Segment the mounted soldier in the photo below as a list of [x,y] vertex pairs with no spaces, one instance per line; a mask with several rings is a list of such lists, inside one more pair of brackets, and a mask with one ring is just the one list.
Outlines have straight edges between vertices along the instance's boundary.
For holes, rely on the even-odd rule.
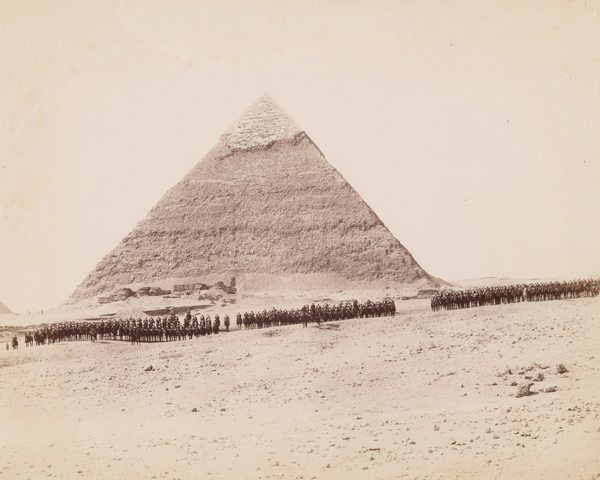
[[210,315],[207,315],[206,320],[205,328],[208,335],[212,334],[212,321]]

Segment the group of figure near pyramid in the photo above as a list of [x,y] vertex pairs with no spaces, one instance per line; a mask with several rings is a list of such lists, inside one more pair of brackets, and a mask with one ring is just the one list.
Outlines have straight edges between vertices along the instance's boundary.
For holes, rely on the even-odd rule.
[[[194,335],[201,336],[220,333],[220,318],[217,313],[213,322],[209,314],[206,318],[202,315],[199,320],[188,310],[182,325],[178,316],[173,313],[169,316],[140,319],[133,318],[101,320],[100,322],[88,321],[59,323],[36,329],[32,335],[29,330],[25,336],[25,346],[52,344],[67,341],[95,341],[99,339],[128,340],[134,343],[146,341],[168,340],[166,341],[181,340]],[[227,314],[224,318],[225,328],[229,330],[230,321]]]
[[594,297],[598,295],[600,290],[600,279],[579,279],[579,280],[547,282],[539,283],[484,287],[458,291],[446,290],[436,293],[431,299],[431,307],[433,311],[444,309],[456,309],[529,301],[541,301],[565,299],[584,297]]
[[394,316],[396,311],[395,303],[390,297],[382,300],[373,302],[368,300],[364,303],[360,303],[356,300],[338,303],[338,305],[318,304],[305,305],[301,308],[288,310],[272,308],[271,310],[256,313],[252,312],[237,315],[236,322],[239,329],[243,323],[245,328],[265,328],[277,326],[283,326],[302,323],[305,327],[310,323],[316,323],[361,318],[388,316]]
[[[181,322],[176,314],[154,317],[103,320],[99,322],[64,322],[36,329],[32,335],[29,331],[25,336],[25,346],[52,344],[67,341],[125,340],[135,344],[146,342],[185,340],[219,333],[221,328],[221,317],[216,313],[213,320],[210,315],[192,315],[189,309]],[[237,329],[263,328],[292,325],[302,323],[305,327],[311,322],[319,324],[323,322],[395,315],[396,308],[393,299],[387,298],[379,301],[368,300],[361,304],[357,300],[342,302],[336,305],[320,304],[305,305],[298,309],[272,309],[267,311],[238,313],[236,317]],[[225,331],[229,331],[230,319],[226,313],[223,318]],[[14,341],[13,348],[17,348]]]

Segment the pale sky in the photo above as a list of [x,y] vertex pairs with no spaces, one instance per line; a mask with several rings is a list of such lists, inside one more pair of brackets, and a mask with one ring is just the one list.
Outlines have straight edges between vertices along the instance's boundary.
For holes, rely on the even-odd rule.
[[568,276],[577,277],[600,273],[600,1],[517,0],[311,1],[228,1],[4,0],[0,1],[0,300],[14,311],[47,309],[63,303],[85,276],[217,142],[219,137],[263,92],[269,92],[310,137],[428,273],[449,280],[495,276],[523,278]]

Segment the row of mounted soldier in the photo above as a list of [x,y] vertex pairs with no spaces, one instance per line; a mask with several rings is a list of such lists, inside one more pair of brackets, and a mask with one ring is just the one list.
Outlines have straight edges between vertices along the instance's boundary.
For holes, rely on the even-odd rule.
[[474,288],[465,290],[442,290],[431,297],[431,308],[435,311],[443,309],[449,310],[476,307],[487,305],[494,305],[532,301],[543,301],[589,297],[596,297],[600,290],[600,279],[578,279],[578,280],[509,285]]
[[[26,346],[49,344],[66,341],[87,340],[127,340],[134,344],[143,342],[172,341],[217,334],[221,331],[221,318],[217,313],[212,320],[211,315],[192,315],[189,309],[181,322],[175,313],[162,317],[139,319],[129,318],[127,319],[60,323],[36,329],[33,334],[29,331],[25,336]],[[395,315],[396,308],[394,302],[390,297],[380,301],[360,303],[356,300],[341,302],[337,305],[306,305],[298,309],[273,309],[260,312],[237,313],[236,320],[237,329],[265,328],[301,324],[306,327],[310,323],[315,323],[381,316]],[[229,331],[231,323],[229,316],[225,314],[223,321],[225,331]]]
[[[219,333],[222,321],[217,313],[212,321],[210,315],[192,315],[189,308],[182,323],[174,313],[168,316],[154,318],[136,319],[132,318],[97,322],[66,322],[38,328],[32,335],[30,331],[25,335],[25,346],[41,345],[65,341],[107,339],[129,340],[133,343],[180,340]],[[431,297],[431,308],[435,311],[524,302],[596,297],[600,292],[600,279],[578,279],[580,280],[563,281],[483,287],[464,290],[442,290]],[[337,305],[306,305],[301,308],[288,310],[272,308],[270,311],[238,313],[236,317],[236,324],[238,329],[264,328],[297,324],[319,323],[329,321],[380,316],[395,315],[396,309],[394,301],[389,297],[380,301],[360,303],[356,300],[341,302]],[[226,314],[223,319],[225,330],[229,331],[230,317]],[[18,347],[18,340],[15,334],[11,341],[13,349]]]

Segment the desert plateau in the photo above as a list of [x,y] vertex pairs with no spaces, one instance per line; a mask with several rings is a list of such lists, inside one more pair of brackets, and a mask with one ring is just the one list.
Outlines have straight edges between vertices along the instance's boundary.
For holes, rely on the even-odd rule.
[[[0,396],[0,478],[179,479],[195,478],[300,479],[444,479],[449,478],[510,479],[514,478],[591,479],[600,478],[600,357],[596,348],[600,340],[600,302],[597,298],[532,302],[432,312],[428,300],[398,300],[395,317],[364,318],[326,323],[235,331],[185,341],[146,343],[135,346],[123,341],[68,342],[1,352],[0,365],[3,392]],[[314,301],[336,302],[347,296],[342,292],[335,298],[245,296],[235,308],[269,309],[275,303],[292,307]],[[529,396],[516,396],[521,385],[531,384]],[[13,320],[15,316],[2,316],[2,326]],[[205,311],[221,311],[217,305]]]

